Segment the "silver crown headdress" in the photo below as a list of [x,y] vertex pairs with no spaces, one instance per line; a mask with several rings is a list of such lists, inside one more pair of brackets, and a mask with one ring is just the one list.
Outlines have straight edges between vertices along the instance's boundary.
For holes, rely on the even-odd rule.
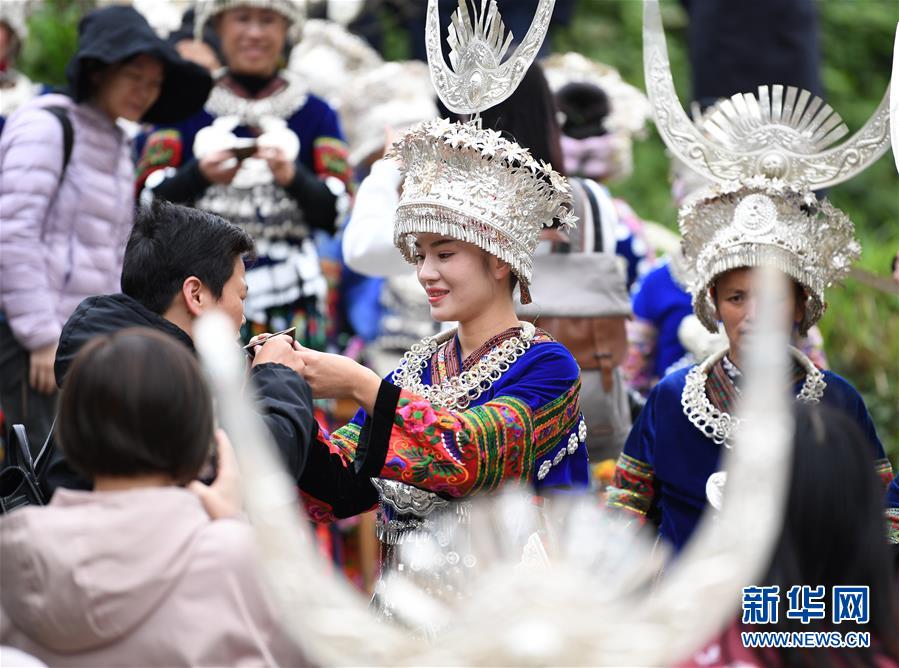
[[288,35],[291,43],[297,43],[301,36],[306,16],[307,0],[198,0],[196,7],[196,13],[194,33],[197,38],[201,40],[205,24],[215,16],[225,11],[239,7],[252,7],[272,10],[277,12],[286,18],[290,25]]
[[696,279],[690,287],[696,315],[711,332],[718,331],[718,322],[708,291],[717,276],[733,268],[769,265],[780,269],[802,284],[809,294],[800,330],[804,332],[824,314],[824,289],[844,278],[861,251],[848,217],[825,200],[817,200],[811,190],[839,184],[860,173],[881,156],[889,146],[889,90],[869,121],[847,141],[832,146],[849,132],[838,115],[824,102],[806,91],[778,85],[759,88],[758,95],[738,94],[719,103],[718,108],[706,116],[701,129],[691,121],[678,99],[671,74],[658,0],[644,0],[644,63],[646,83],[658,132],[670,150],[693,170],[717,184],[688,202],[679,212],[685,259],[693,266]]
[[[555,224],[566,227],[574,224],[570,190],[566,179],[548,164],[536,161],[526,149],[500,137],[498,132],[482,128],[478,117],[466,123],[431,121],[415,127],[394,144],[392,154],[401,159],[406,178],[396,215],[394,241],[407,260],[414,263],[414,236],[419,233],[440,233],[474,244],[509,264],[519,283],[522,303],[529,303],[532,259],[542,227]],[[461,0],[449,29],[450,59],[453,69],[448,68],[441,54],[437,0],[429,0],[426,37],[431,77],[439,97],[452,112],[476,115],[512,95],[537,53],[548,28],[555,0],[540,0],[537,13],[521,45],[503,62],[513,37],[506,31],[494,0],[490,0],[486,13],[470,12],[466,0]]]

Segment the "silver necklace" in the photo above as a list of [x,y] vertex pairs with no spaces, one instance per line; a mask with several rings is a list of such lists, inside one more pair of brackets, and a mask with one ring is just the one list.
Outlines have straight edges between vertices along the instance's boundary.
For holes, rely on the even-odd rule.
[[[697,429],[717,444],[729,448],[733,446],[733,436],[741,421],[739,418],[716,408],[710,401],[706,393],[706,386],[709,370],[727,353],[726,349],[711,356],[691,370],[687,375],[681,399],[684,414]],[[819,402],[827,385],[822,372],[816,368],[809,358],[796,348],[790,347],[791,352],[805,370],[805,380],[801,389],[796,398],[803,403],[815,404]]]
[[290,117],[305,105],[308,97],[308,89],[301,77],[289,70],[281,70],[278,75],[288,84],[282,89],[273,94],[261,99],[250,99],[241,97],[220,81],[214,86],[204,108],[214,116],[238,116],[243,124],[251,126],[259,126],[262,118],[271,117],[286,119]]
[[434,405],[439,407],[459,410],[467,408],[470,403],[491,387],[531,346],[536,330],[532,323],[520,322],[521,334],[508,339],[486,354],[470,369],[456,376],[444,379],[438,384],[425,385],[421,381],[422,374],[440,345],[451,339],[457,333],[455,328],[432,337],[426,337],[407,351],[393,375],[393,382],[402,388],[422,397]]

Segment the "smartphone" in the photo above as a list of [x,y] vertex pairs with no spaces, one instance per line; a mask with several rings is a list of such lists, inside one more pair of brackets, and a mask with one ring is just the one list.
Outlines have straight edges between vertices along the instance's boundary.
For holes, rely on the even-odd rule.
[[217,477],[218,469],[217,443],[214,437],[207,457],[197,477],[202,482],[207,485],[211,485]]
[[245,142],[241,142],[241,145],[233,148],[232,152],[234,156],[238,161],[242,161],[254,155],[257,149],[257,144],[255,140],[246,140]]

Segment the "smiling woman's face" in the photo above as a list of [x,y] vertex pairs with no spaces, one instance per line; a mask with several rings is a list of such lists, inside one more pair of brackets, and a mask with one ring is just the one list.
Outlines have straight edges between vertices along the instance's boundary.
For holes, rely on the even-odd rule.
[[512,300],[508,266],[474,245],[437,234],[425,233],[416,236],[416,268],[418,279],[426,292],[433,319],[442,322],[456,321],[465,323],[484,313],[498,298]]
[[284,16],[273,10],[244,6],[239,6],[233,9],[227,10],[218,17],[216,26],[226,64],[233,73],[263,77],[272,76],[278,69],[280,58],[283,52],[288,28],[288,21]]

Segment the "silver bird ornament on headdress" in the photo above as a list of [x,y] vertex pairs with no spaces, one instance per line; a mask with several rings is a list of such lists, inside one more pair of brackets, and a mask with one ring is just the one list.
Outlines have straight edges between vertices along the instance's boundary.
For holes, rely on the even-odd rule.
[[449,110],[461,114],[474,114],[496,105],[508,98],[516,89],[538,52],[547,32],[552,16],[555,0],[539,0],[535,17],[523,40],[506,59],[506,55],[513,40],[512,33],[507,34],[495,0],[490,0],[486,13],[482,2],[480,11],[471,12],[466,0],[461,0],[450,25],[448,40],[452,69],[448,68],[442,54],[438,4],[435,0],[429,0],[425,40],[432,81],[439,97]]

